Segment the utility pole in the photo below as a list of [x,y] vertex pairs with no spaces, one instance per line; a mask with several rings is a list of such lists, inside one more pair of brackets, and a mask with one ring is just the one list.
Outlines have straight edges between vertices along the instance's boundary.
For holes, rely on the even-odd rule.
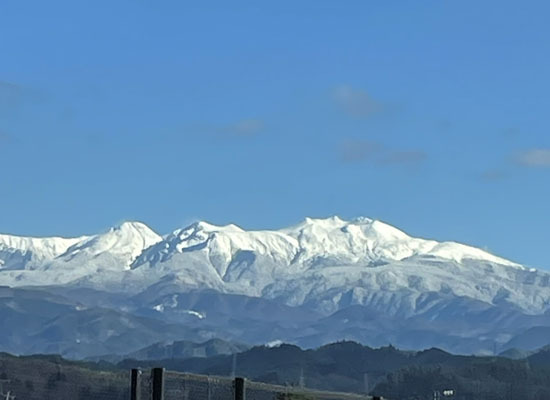
[[11,393],[9,390],[5,395],[5,400],[13,400],[17,397],[15,395],[11,395]]
[[235,379],[236,375],[237,365],[237,353],[234,353],[233,356],[232,363],[232,367],[231,378],[234,379]]
[[3,400],[15,400],[16,396],[11,394],[11,390],[6,393],[4,393],[3,383],[8,383],[11,381],[9,380],[0,380],[0,396],[2,399]]
[[299,381],[299,386],[300,388],[304,388],[305,386],[304,372],[303,367],[301,369]]
[[365,394],[368,395],[369,391],[369,386],[368,373],[364,373],[364,386]]

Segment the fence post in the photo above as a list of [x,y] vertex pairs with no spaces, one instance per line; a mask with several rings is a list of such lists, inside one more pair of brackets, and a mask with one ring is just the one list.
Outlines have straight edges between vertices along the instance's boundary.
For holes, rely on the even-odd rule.
[[235,400],[246,400],[246,388],[245,379],[241,377],[236,377],[234,380],[234,386],[235,390],[234,392],[235,396]]
[[152,378],[152,400],[164,400],[164,368],[153,368],[151,372]]
[[141,371],[138,369],[132,369],[131,371],[130,392],[130,400],[141,400]]

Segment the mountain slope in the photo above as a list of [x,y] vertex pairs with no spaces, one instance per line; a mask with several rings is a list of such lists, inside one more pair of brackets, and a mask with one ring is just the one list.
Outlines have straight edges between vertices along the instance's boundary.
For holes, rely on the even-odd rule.
[[24,237],[0,234],[0,270],[32,269],[45,264],[62,254],[69,248],[80,241],[88,239],[87,237],[73,238],[63,238],[59,237],[43,238]]
[[[56,258],[58,261],[67,263],[76,259],[81,261],[88,262],[92,259],[108,255],[114,259],[109,264],[124,263],[124,268],[129,268],[131,263],[141,254],[143,250],[162,240],[162,238],[143,223],[135,222],[126,222],[118,226],[110,229],[105,233],[89,237],[68,248],[66,252]],[[110,265],[104,261],[101,264]]]
[[[550,326],[550,273],[529,268],[463,244],[415,238],[383,222],[365,218],[348,221],[334,217],[325,219],[307,219],[292,227],[274,231],[246,231],[235,225],[218,226],[201,221],[161,237],[142,223],[125,223],[104,233],[75,239],[29,239],[4,236],[0,259],[4,266],[0,271],[0,284],[16,287],[35,287],[67,297],[90,308],[102,308],[188,327],[187,334],[177,340],[207,340],[215,337],[254,344],[285,340],[305,346],[314,346],[344,338],[356,340],[372,345],[397,344],[406,348],[437,346],[456,352],[492,353],[524,343],[520,335],[532,328],[543,333],[536,346],[544,345],[544,334]],[[164,337],[153,337],[144,324],[140,328],[147,343],[134,342],[128,352],[143,348],[153,339],[169,340]],[[113,316],[112,323],[122,331],[126,328]],[[57,319],[53,326],[63,326],[70,319]],[[102,329],[110,329],[104,324],[97,324]]]
[[204,341],[205,337],[212,337],[212,334],[204,331],[198,332],[186,326],[173,324],[146,317],[138,316],[118,310],[95,307],[89,307],[58,295],[52,294],[42,290],[0,287],[0,319],[2,327],[2,335],[0,335],[0,350],[20,354],[53,353],[72,358],[83,358],[87,356],[106,354],[125,354],[163,340],[175,340],[183,337],[192,338],[198,341]]
[[348,221],[334,217],[325,219],[307,219],[298,225],[276,231],[246,231],[234,225],[218,227],[201,221],[162,238],[142,223],[125,223],[102,234],[79,239],[62,251],[60,245],[39,263],[39,258],[33,261],[32,272],[23,260],[19,267],[10,257],[3,259],[4,264],[10,263],[10,269],[0,270],[0,282],[11,286],[73,283],[82,286],[136,293],[160,282],[176,287],[180,292],[195,289],[212,289],[222,292],[269,298],[294,306],[305,304],[327,314],[349,305],[380,305],[379,310],[393,314],[411,315],[423,310],[427,305],[423,299],[424,293],[451,293],[492,304],[503,303],[512,304],[529,313],[541,313],[549,308],[550,274],[527,268],[478,249],[453,242],[441,242],[414,238],[395,228],[382,222],[365,218]]
[[55,284],[63,284],[91,276],[95,276],[99,273],[120,272],[129,269],[131,264],[145,249],[162,240],[161,236],[157,234],[144,224],[137,222],[126,222],[116,227],[110,228],[107,232],[90,236],[84,236],[76,238],[29,238],[0,235],[0,282],[12,286]]
[[257,231],[247,232],[233,225],[218,227],[204,223],[198,223],[169,235],[162,241],[143,252],[131,266],[134,271],[146,270],[148,274],[171,279],[171,284],[186,290],[206,287],[229,293],[237,293],[279,300],[290,305],[313,304],[320,312],[331,313],[344,306],[355,304],[369,305],[381,304],[380,311],[410,315],[418,310],[422,295],[428,292],[440,293],[451,292],[457,296],[465,296],[491,304],[500,303],[513,304],[529,313],[539,313],[548,309],[549,304],[546,300],[550,294],[550,274],[526,268],[478,249],[452,242],[439,242],[414,238],[384,223],[364,218],[348,222],[334,217],[323,220],[309,219],[293,227],[277,231]]

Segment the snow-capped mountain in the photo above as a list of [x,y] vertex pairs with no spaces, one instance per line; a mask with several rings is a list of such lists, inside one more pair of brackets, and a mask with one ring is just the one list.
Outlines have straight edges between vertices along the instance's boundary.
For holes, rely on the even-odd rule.
[[[298,225],[275,231],[246,231],[235,225],[219,226],[198,222],[162,237],[142,223],[128,222],[105,233],[76,239],[41,239],[43,243],[54,243],[49,246],[35,246],[30,251],[27,242],[38,239],[4,240],[4,254],[23,254],[19,266],[11,255],[2,261],[10,267],[0,271],[0,282],[9,285],[55,284],[76,282],[85,286],[135,291],[165,280],[185,291],[191,289],[214,289],[222,292],[276,299],[289,305],[314,304],[318,310],[328,313],[347,305],[359,304],[363,305],[378,304],[385,312],[409,315],[419,312],[427,304],[419,304],[420,296],[430,292],[465,296],[488,303],[509,302],[530,313],[544,312],[549,306],[550,291],[549,274],[529,269],[476,248],[453,242],[439,242],[411,237],[398,229],[380,221],[364,218],[348,221],[333,217],[325,219],[307,218]],[[23,256],[32,251],[30,262]]]
[[118,226],[111,228],[106,232],[100,234],[75,238],[28,238],[4,235],[0,236],[0,282],[12,286],[62,284],[90,276],[110,272],[119,272],[129,269],[131,264],[145,249],[163,239],[143,223],[135,222],[126,222]]
[[318,219],[307,218],[301,223],[292,227],[276,231],[245,231],[235,225],[216,226],[203,222],[198,222],[184,229],[176,230],[156,246],[145,251],[134,264],[134,268],[144,263],[164,262],[179,253],[200,250],[213,254],[215,258],[212,262],[218,265],[217,271],[223,276],[226,272],[223,268],[229,266],[238,252],[250,251],[257,255],[264,256],[281,265],[301,265],[307,268],[323,265],[338,265],[392,261],[400,261],[407,258],[420,255],[431,256],[461,262],[466,259],[474,259],[518,267],[519,265],[476,248],[452,242],[440,242],[415,238],[409,236],[396,228],[382,222],[362,217],[352,221],[345,221],[337,217]]
[[[91,262],[99,266],[108,268],[112,267],[116,269],[129,269],[133,261],[147,248],[162,240],[162,238],[143,223],[135,222],[126,222],[118,226],[110,229],[105,233],[88,237],[76,243],[70,247],[62,254],[56,258],[56,263],[70,263],[77,259],[80,264],[85,264]],[[97,260],[103,257],[108,257],[108,260]]]
[[417,343],[445,346],[450,350],[471,351],[502,346],[525,328],[550,325],[550,273],[525,267],[476,248],[457,243],[414,238],[394,227],[380,221],[364,218],[347,221],[334,217],[325,219],[307,218],[297,225],[279,230],[247,231],[235,225],[217,226],[200,221],[161,237],[141,222],[128,222],[100,234],[75,238],[28,238],[0,235],[0,285],[25,287],[38,286],[89,307],[112,308],[118,312],[163,319],[167,322],[184,324],[192,340],[206,340],[214,337],[245,338],[251,343],[283,339],[309,346],[351,337],[369,344],[400,343],[411,348]]
[[[348,221],[333,217],[326,219],[307,219],[296,226],[276,231],[245,231],[235,225],[217,226],[200,222],[166,236],[164,240],[145,250],[132,264],[133,271],[147,270],[150,276],[172,276],[171,282],[183,290],[208,287],[224,292],[242,294],[280,300],[289,305],[314,304],[318,310],[328,313],[351,304],[378,304],[385,312],[409,315],[419,311],[419,296],[429,292],[450,292],[458,296],[465,296],[491,303],[495,301],[509,301],[529,312],[543,312],[548,306],[547,299],[550,295],[547,279],[548,274],[528,270],[520,265],[498,257],[479,249],[452,242],[441,242],[414,238],[395,228],[382,222],[365,218]],[[536,285],[521,284],[532,280]]]
[[8,235],[0,235],[0,269],[6,270],[15,269],[31,269],[45,264],[62,254],[70,247],[78,242],[86,239],[86,237],[74,238],[63,238],[59,237],[43,238],[23,237]]

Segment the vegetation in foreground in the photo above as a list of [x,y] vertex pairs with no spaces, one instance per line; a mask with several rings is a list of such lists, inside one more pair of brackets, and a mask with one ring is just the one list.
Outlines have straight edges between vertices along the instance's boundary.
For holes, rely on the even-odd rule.
[[502,357],[481,357],[453,355],[437,349],[415,352],[402,351],[390,346],[374,349],[351,342],[342,342],[324,346],[315,350],[303,350],[293,345],[283,345],[275,348],[257,347],[236,356],[218,356],[209,358],[171,359],[152,361],[126,360],[117,364],[68,361],[58,356],[27,356],[17,357],[4,353],[0,354],[0,379],[10,381],[4,384],[4,390],[11,390],[20,399],[39,400],[83,400],[100,399],[126,400],[128,396],[128,369],[135,367],[148,368],[161,365],[168,369],[215,375],[231,375],[236,361],[236,373],[254,380],[283,385],[296,385],[303,380],[308,387],[326,390],[364,393],[367,388],[371,394],[381,395],[390,399],[408,400],[413,399],[432,399],[434,391],[452,389],[457,393],[453,399],[482,400],[510,399],[543,400],[550,399],[550,349],[544,349],[523,359],[515,360]]
[[17,399],[32,400],[125,400],[129,398],[128,386],[129,372],[104,363],[90,363],[69,361],[54,355],[14,356],[4,353],[0,353],[0,381],[3,381],[3,392],[11,391]]

